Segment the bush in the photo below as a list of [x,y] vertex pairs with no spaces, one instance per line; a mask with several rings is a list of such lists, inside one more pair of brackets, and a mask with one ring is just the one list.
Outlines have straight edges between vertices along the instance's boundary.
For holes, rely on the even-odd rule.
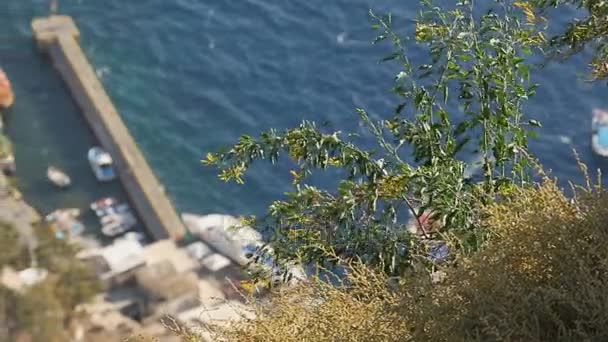
[[270,299],[271,305],[255,304],[257,319],[235,322],[227,326],[215,326],[209,327],[215,340],[222,341],[347,341],[401,341],[408,336],[406,323],[397,310],[400,298],[396,292],[390,291],[386,284],[387,278],[380,274],[376,274],[362,266],[350,276],[350,283],[348,289],[335,287],[319,279],[303,284],[282,292],[276,292]]
[[6,158],[12,156],[13,152],[13,149],[12,144],[8,138],[4,135],[0,133],[0,159]]
[[234,323],[227,327],[211,327],[218,340],[237,341],[455,341],[608,341],[608,224],[608,193],[590,189],[579,191],[576,200],[569,200],[553,182],[546,182],[534,189],[518,189],[501,203],[485,208],[484,227],[489,239],[479,252],[469,256],[460,255],[445,271],[445,280],[434,286],[426,273],[409,275],[398,288],[388,286],[387,278],[363,268],[353,274],[348,287],[333,287],[317,280],[275,295],[269,305],[257,305],[258,318]]
[[68,340],[64,323],[66,318],[66,314],[62,307],[60,302],[55,296],[52,282],[46,281],[29,288],[23,295],[17,296],[18,300],[15,307],[18,326],[24,333],[31,337],[33,342],[59,342]]
[[22,246],[19,240],[19,234],[17,230],[13,224],[6,222],[0,221],[0,271],[2,267],[17,260],[21,254]]

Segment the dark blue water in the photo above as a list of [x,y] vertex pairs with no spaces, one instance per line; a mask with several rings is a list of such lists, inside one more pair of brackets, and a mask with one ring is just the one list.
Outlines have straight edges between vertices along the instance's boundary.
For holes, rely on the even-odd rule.
[[[245,186],[221,183],[214,170],[204,168],[199,161],[206,153],[231,144],[242,134],[254,134],[271,127],[282,129],[296,125],[303,119],[326,122],[329,127],[370,137],[358,121],[355,108],[365,108],[376,118],[388,117],[398,99],[389,93],[396,70],[392,65],[376,63],[388,52],[389,46],[370,46],[374,36],[368,14],[370,8],[379,12],[392,11],[404,24],[414,18],[418,8],[415,1],[379,0],[242,1],[159,0],[135,1],[113,0],[62,0],[61,12],[72,15],[81,29],[82,44],[135,138],[180,211],[262,214],[268,204],[288,190],[291,178],[287,164],[274,168],[264,165],[254,167],[247,177]],[[29,25],[32,16],[47,14],[46,1],[4,0],[0,10],[0,63],[12,78],[17,97],[8,132],[15,139],[20,181],[26,194],[41,209],[87,203],[100,193],[119,190],[96,187],[83,154],[94,141],[63,86],[48,63],[33,47]],[[540,138],[532,143],[532,148],[546,168],[563,180],[582,180],[571,149],[576,148],[592,170],[608,164],[593,157],[590,148],[590,110],[597,106],[608,106],[605,84],[584,82],[588,57],[585,53],[562,64],[552,64],[534,75],[541,88],[527,106],[528,115],[544,123]],[[73,174],[75,182],[73,191],[60,194],[49,189],[44,178],[44,169],[48,163],[59,164]],[[563,21],[574,12],[564,11]]]

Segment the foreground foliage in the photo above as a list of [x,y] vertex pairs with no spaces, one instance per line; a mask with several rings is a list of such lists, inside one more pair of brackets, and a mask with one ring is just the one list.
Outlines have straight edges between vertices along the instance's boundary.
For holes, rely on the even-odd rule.
[[360,268],[351,275],[349,287],[333,287],[321,281],[313,281],[275,295],[272,305],[257,306],[258,319],[232,323],[227,327],[211,327],[219,340],[232,341],[515,341],[602,341],[608,339],[608,294],[605,290],[608,285],[608,250],[608,192],[590,189],[579,192],[576,201],[572,202],[551,182],[547,182],[533,189],[518,189],[504,203],[484,207],[484,225],[492,235],[477,254],[459,257],[457,264],[445,269],[446,275],[442,282],[433,285],[425,272],[402,280],[400,286],[391,285],[386,277],[366,268]]
[[[74,310],[78,304],[88,301],[102,289],[94,273],[75,258],[76,249],[64,241],[55,239],[49,227],[41,225],[35,228],[38,240],[38,247],[33,253],[38,262],[38,266],[49,271],[49,276],[43,281],[31,287],[27,287],[18,292],[0,285],[0,341],[11,341],[16,340],[18,336],[29,338],[33,341],[50,342],[62,342],[68,340],[66,327],[75,314]],[[31,266],[30,254],[27,247],[19,243],[19,234],[13,225],[6,223],[0,223],[0,232],[3,237],[0,241],[0,272],[6,266],[12,267],[18,271]]]
[[[258,139],[245,135],[227,152],[209,154],[204,163],[220,167],[220,178],[242,183],[244,173],[256,160],[267,160],[274,163],[287,156],[296,167],[292,172],[294,187],[287,199],[275,201],[269,208],[270,219],[254,222],[259,229],[272,232],[272,244],[276,259],[323,263],[328,261],[328,250],[346,259],[359,259],[397,276],[407,271],[413,258],[421,252],[418,237],[406,228],[407,217],[414,217],[423,238],[440,239],[448,235],[460,241],[454,248],[472,251],[482,242],[475,230],[476,208],[481,204],[490,202],[503,191],[528,180],[529,162],[527,147],[530,129],[541,124],[523,117],[522,104],[534,93],[535,85],[529,81],[530,68],[525,59],[544,43],[544,37],[533,24],[521,20],[522,12],[509,1],[496,3],[482,16],[473,15],[477,8],[467,1],[459,2],[448,9],[437,8],[428,1],[423,1],[425,6],[415,25],[415,39],[406,39],[397,34],[393,17],[372,15],[379,33],[375,42],[392,41],[395,50],[385,60],[395,62],[401,70],[396,76],[394,91],[401,102],[389,118],[375,123],[364,109],[356,110],[380,146],[377,151],[359,147],[340,131],[327,132],[310,122],[304,122],[299,127],[280,132],[272,130],[262,133]],[[317,170],[338,169],[344,177],[336,188],[322,189],[307,181],[307,177]],[[462,156],[471,153],[481,156],[481,179],[472,179]],[[418,64],[408,58],[409,49],[422,49],[428,53],[428,61]],[[421,223],[421,216],[430,211],[439,229],[432,232]]]
[[[379,33],[377,41],[391,40],[395,49],[386,59],[399,64],[394,91],[402,100],[392,116],[375,123],[363,108],[357,111],[375,138],[379,149],[370,150],[359,147],[341,132],[327,132],[310,121],[283,132],[271,130],[256,138],[245,136],[229,150],[209,155],[204,163],[219,166],[221,179],[242,182],[246,170],[258,159],[275,163],[288,158],[295,164],[293,192],[270,206],[270,220],[255,222],[257,227],[272,229],[276,257],[281,261],[295,260],[326,265],[335,254],[355,267],[343,286],[334,286],[319,278],[274,294],[267,303],[255,305],[256,319],[207,328],[221,341],[598,341],[608,340],[608,297],[604,290],[608,284],[608,258],[607,193],[598,186],[577,191],[577,198],[571,202],[551,180],[535,186],[531,181],[532,158],[528,150],[528,139],[540,123],[524,118],[523,103],[534,95],[535,85],[530,79],[531,57],[536,51],[549,52],[554,56],[568,56],[588,45],[596,50],[591,70],[595,79],[608,76],[607,51],[608,1],[548,0],[475,2],[464,0],[444,9],[428,1],[416,22],[413,40],[400,35],[392,17],[372,15]],[[574,4],[582,9],[582,20],[574,20],[566,30],[549,39],[550,8]],[[318,169],[336,168],[346,175],[335,189],[321,189],[308,182],[307,177]],[[426,248],[431,240],[448,242],[449,260],[436,260]],[[462,157],[473,153],[481,158],[481,176],[471,175]],[[407,57],[412,48],[428,52],[426,63],[416,65]],[[405,223],[407,215],[414,217],[418,234],[412,234]],[[435,225],[425,226],[421,220],[430,212]]]

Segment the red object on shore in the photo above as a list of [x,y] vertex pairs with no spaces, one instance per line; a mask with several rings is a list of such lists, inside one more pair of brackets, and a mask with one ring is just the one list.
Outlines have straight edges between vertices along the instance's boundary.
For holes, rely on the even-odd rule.
[[0,107],[4,108],[8,108],[12,106],[14,102],[14,95],[10,81],[4,70],[0,69]]
[[408,230],[412,233],[424,236],[434,233],[434,228],[433,226],[435,222],[434,217],[434,213],[430,211],[425,211],[416,219],[415,217],[411,217],[408,223]]

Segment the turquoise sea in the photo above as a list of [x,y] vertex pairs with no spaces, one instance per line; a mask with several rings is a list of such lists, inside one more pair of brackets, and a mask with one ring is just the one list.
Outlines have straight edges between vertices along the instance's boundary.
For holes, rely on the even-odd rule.
[[[247,175],[245,186],[221,183],[213,170],[204,168],[199,161],[206,153],[231,144],[242,134],[254,134],[269,127],[284,128],[294,126],[304,119],[323,123],[329,127],[361,134],[364,142],[369,136],[358,120],[355,107],[365,108],[376,118],[388,117],[398,100],[389,92],[396,70],[389,64],[378,64],[390,46],[371,46],[374,36],[368,14],[370,8],[378,12],[392,11],[398,20],[410,25],[418,10],[417,1],[375,0],[242,0],[238,1],[162,0],[61,0],[60,12],[74,17],[81,30],[83,46],[132,133],[179,210],[201,213],[264,214],[267,205],[288,190],[291,179],[288,165],[273,167],[260,164]],[[18,179],[28,199],[45,213],[59,207],[86,207],[90,201],[105,194],[122,194],[118,185],[97,186],[86,161],[86,152],[95,142],[64,86],[48,62],[34,47],[29,26],[33,16],[48,14],[48,0],[4,0],[0,6],[0,63],[12,80],[18,98],[7,123],[7,131],[16,144]],[[594,157],[590,150],[590,111],[597,106],[608,106],[606,83],[588,83],[583,80],[589,54],[584,53],[564,64],[553,63],[534,75],[541,88],[527,106],[529,116],[545,124],[532,148],[543,164],[562,180],[582,180],[572,150],[576,148],[591,169],[608,168],[608,162]],[[46,182],[45,171],[48,164],[59,165],[72,175],[74,185],[70,191],[58,192]],[[574,12],[564,11],[562,21]]]

